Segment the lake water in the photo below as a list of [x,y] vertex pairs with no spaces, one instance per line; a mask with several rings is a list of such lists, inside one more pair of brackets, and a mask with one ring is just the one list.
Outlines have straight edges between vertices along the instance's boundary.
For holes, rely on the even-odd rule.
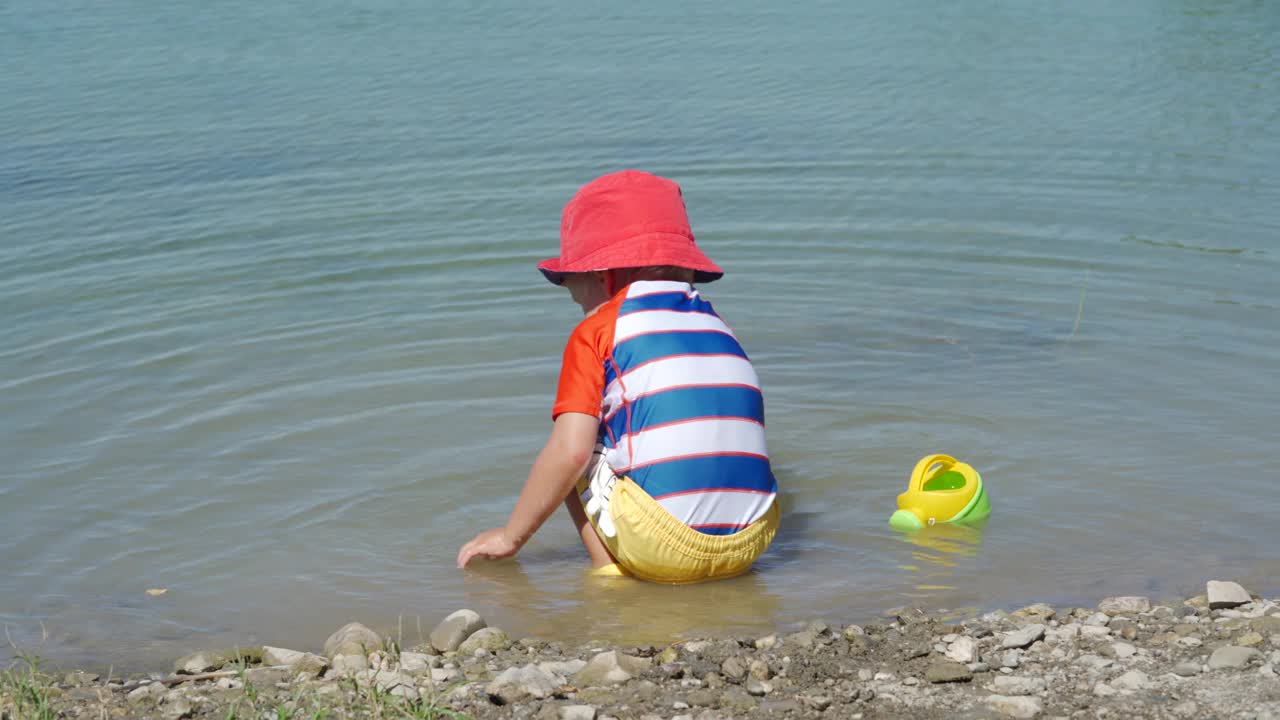
[[[336,626],[356,619],[415,643],[446,612],[470,606],[515,635],[653,642],[705,632],[751,633],[810,620],[865,621],[908,603],[959,614],[1038,601],[1090,604],[1111,593],[1174,598],[1202,592],[1206,578],[1236,579],[1258,594],[1280,592],[1276,443],[1280,396],[1280,6],[1266,0],[1143,0],[1127,3],[680,3],[246,2],[12,2],[0,5],[0,615],[14,645],[63,663],[153,667],[191,649],[254,642],[315,649]],[[728,275],[703,289],[751,352],[766,392],[770,449],[783,492],[785,530],[751,575],[721,584],[679,588],[588,581],[584,555],[562,513],[512,562],[461,573],[452,566],[459,544],[504,519],[547,430],[560,350],[579,313],[565,292],[542,281],[533,263],[556,252],[559,210],[581,183],[623,166],[665,174],[682,183],[700,244]],[[984,528],[899,536],[886,523],[916,459],[949,452],[982,471],[995,510]]]

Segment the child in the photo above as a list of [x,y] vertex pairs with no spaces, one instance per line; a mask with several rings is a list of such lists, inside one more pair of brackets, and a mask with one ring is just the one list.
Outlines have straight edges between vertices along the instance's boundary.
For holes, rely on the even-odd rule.
[[564,354],[549,440],[536,459],[506,526],[485,531],[461,548],[456,562],[463,568],[476,557],[495,559],[513,556],[564,500],[595,568],[601,573],[630,575],[655,582],[682,583],[729,577],[745,572],[770,543],[778,528],[777,487],[767,456],[760,389],[755,371],[734,335],[692,285],[716,280],[724,273],[696,247],[678,184],[647,173],[630,170],[603,176],[582,187],[562,212],[560,255],[537,266],[552,283],[565,286],[587,316],[571,334]]

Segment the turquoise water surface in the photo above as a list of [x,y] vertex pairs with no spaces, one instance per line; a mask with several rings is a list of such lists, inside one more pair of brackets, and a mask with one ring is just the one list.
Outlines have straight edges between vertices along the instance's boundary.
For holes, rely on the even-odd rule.
[[[1262,0],[1029,3],[596,3],[64,2],[0,4],[0,620],[16,645],[64,663],[153,665],[194,648],[254,642],[314,649],[340,624],[357,619],[410,641],[452,609],[469,605],[514,634],[652,642],[700,632],[753,632],[812,619],[863,621],[899,604],[962,612],[1028,602],[1089,603],[1109,594],[1194,595],[1208,578],[1235,579],[1259,594],[1279,592],[1275,440],[1280,422],[1280,5]],[[557,516],[515,562],[463,573],[452,566],[459,544],[504,519],[547,429],[560,349],[579,314],[565,292],[543,282],[532,265],[556,251],[560,207],[584,181],[626,166],[662,173],[682,183],[700,244],[728,273],[704,290],[750,352],[765,387],[771,455],[784,493],[785,532],[749,577],[688,589],[590,582],[568,521]],[[901,537],[886,524],[915,460],[934,451],[952,453],[981,470],[995,511],[984,528]]]

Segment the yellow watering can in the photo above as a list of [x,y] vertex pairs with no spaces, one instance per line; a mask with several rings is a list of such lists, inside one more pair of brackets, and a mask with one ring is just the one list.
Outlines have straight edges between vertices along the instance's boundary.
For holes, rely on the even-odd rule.
[[980,475],[970,466],[946,455],[938,454],[922,457],[913,470],[907,491],[897,497],[898,510],[890,517],[890,526],[901,531],[913,530],[939,523],[965,522],[985,518],[990,512],[990,505]]

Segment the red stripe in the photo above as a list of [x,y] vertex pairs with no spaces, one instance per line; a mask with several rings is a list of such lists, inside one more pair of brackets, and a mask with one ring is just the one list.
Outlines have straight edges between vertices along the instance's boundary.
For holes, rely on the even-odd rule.
[[765,460],[769,460],[767,456],[755,453],[741,452],[712,452],[708,453],[699,453],[668,457],[650,462],[633,465],[616,470],[616,474],[620,475],[636,469],[673,461],[696,458],[711,457],[751,457]]
[[654,500],[658,500],[682,496],[716,492],[734,492],[738,493],[767,495],[774,494],[770,491],[741,488],[731,488],[722,487],[718,488],[709,488],[680,491],[653,497]]

